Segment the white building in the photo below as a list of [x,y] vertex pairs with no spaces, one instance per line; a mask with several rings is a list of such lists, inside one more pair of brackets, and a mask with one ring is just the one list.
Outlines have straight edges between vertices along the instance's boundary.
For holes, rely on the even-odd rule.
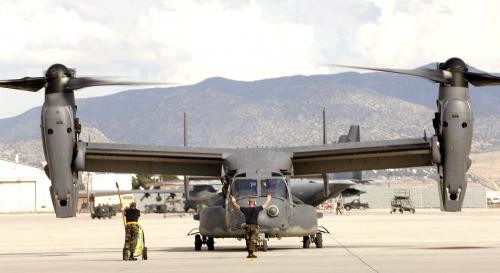
[[[131,182],[133,174],[104,173],[88,173],[83,175],[83,180],[85,184],[87,180],[90,180],[90,184],[89,186],[91,191],[112,191],[117,192],[116,184],[117,182],[121,190],[131,190],[132,186]],[[118,195],[110,195],[108,196],[100,196],[95,198],[95,204],[120,204]],[[126,204],[130,203],[129,199],[132,200],[132,195],[122,196],[122,197],[127,200]],[[88,175],[88,177],[85,176]]]
[[0,160],[0,213],[22,213],[45,212],[54,212],[49,192],[50,182],[44,171],[40,168],[5,160]]
[[[0,213],[23,213],[52,212],[54,211],[50,197],[49,188],[51,184],[44,171],[40,168],[35,167],[7,160],[0,160]],[[86,181],[90,181],[90,191],[116,191],[116,183],[118,183],[121,190],[131,190],[131,184],[132,174],[96,173],[83,173],[83,181],[86,186]],[[96,197],[96,204],[119,204],[119,200],[117,195]],[[126,195],[123,201],[127,204],[132,201],[132,195]]]

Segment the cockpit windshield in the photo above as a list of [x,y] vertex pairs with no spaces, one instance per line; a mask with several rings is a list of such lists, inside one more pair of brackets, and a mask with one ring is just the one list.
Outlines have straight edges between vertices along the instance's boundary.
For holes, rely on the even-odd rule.
[[238,199],[239,198],[253,196],[258,196],[257,189],[257,180],[253,179],[236,179],[233,184],[231,190],[232,195],[236,198]]
[[262,179],[261,182],[261,188],[262,196],[270,195],[273,197],[282,198],[286,198],[287,196],[287,190],[285,182],[282,178],[272,178],[270,179]]

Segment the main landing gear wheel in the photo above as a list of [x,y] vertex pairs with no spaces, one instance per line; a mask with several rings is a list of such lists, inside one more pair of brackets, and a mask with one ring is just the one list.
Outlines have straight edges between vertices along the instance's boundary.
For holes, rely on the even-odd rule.
[[214,238],[212,237],[208,237],[206,244],[209,251],[211,251],[215,250],[214,242]]
[[316,248],[323,248],[322,232],[318,232],[315,237],[314,243],[315,241]]
[[311,243],[311,241],[310,236],[303,236],[303,248],[309,248]]
[[194,241],[195,247],[195,251],[201,251],[201,248],[203,244],[203,242],[201,238],[201,235],[197,234],[196,236],[195,234],[195,243]]

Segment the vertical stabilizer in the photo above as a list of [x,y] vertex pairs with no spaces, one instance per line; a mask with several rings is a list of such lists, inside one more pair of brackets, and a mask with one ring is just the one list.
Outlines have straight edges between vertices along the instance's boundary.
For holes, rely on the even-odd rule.
[[[339,138],[338,143],[356,142],[360,142],[360,129],[359,125],[351,125],[349,131],[347,135],[341,135]],[[333,177],[338,180],[342,179],[353,180],[362,180],[362,172],[360,171],[357,171],[353,172],[349,172],[335,173]]]

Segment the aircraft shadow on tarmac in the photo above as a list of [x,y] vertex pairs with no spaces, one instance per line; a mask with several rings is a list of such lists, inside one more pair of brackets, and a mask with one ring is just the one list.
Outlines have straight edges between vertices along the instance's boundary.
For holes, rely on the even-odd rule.
[[[322,248],[329,249],[342,249],[346,248],[351,249],[363,249],[378,248],[401,249],[426,249],[430,250],[461,249],[471,249],[492,248],[490,247],[468,246],[431,247],[418,247],[414,245],[389,245],[380,244],[376,245],[335,245],[325,246]],[[268,252],[284,250],[293,250],[314,251],[315,247],[311,247],[310,249],[304,249],[298,246],[278,246],[276,247],[269,247]],[[244,252],[247,250],[243,247],[228,246],[216,246],[215,252]],[[162,250],[156,250],[156,251],[179,252],[195,252],[192,246],[188,247],[176,247],[166,248]],[[209,252],[205,248],[200,252]]]
[[[491,249],[499,247],[487,246],[440,246],[418,247],[414,245],[389,245],[379,244],[377,245],[342,245],[344,246],[337,245],[323,246],[327,249],[342,249],[346,248],[351,249],[389,248],[390,249],[410,249],[433,250],[458,250],[481,249]],[[100,253],[116,253],[121,251],[121,248],[107,248],[105,249],[91,249],[83,251],[74,250],[70,251],[44,252],[32,252],[10,253],[0,253],[0,257],[17,256],[49,257],[58,257],[69,256],[77,254]],[[191,252],[195,252],[192,246],[188,246],[184,247],[149,248],[147,249],[151,252],[176,252],[180,253]],[[205,249],[199,252],[228,252],[226,253],[235,252],[246,252],[245,247],[229,246],[220,246],[214,251],[208,251]],[[276,247],[271,247],[266,251],[269,252],[287,250],[293,250],[314,251],[314,247],[308,249],[304,249],[294,246],[278,246]]]
[[[231,246],[223,247],[225,246],[220,246],[214,251],[207,251],[206,249],[202,249],[202,251],[195,251],[198,252],[246,252],[246,250],[244,246],[238,247]],[[168,248],[164,249],[164,251],[171,252],[195,252],[193,247],[170,247],[172,248]],[[298,248],[290,247],[280,247],[278,248],[270,248],[267,250],[268,252],[273,251],[291,249],[296,249]]]

